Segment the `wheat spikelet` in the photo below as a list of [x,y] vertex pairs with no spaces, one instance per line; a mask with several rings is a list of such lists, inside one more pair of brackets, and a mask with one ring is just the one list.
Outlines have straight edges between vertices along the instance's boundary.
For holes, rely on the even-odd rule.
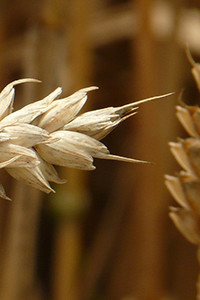
[[[13,112],[13,105],[15,92],[14,85],[29,82],[39,82],[38,80],[32,79],[22,79],[13,82],[7,85],[0,94],[0,168],[4,168],[13,177],[35,188],[47,193],[54,191],[50,186],[49,182],[63,183],[67,181],[60,178],[53,165],[55,165],[86,170],[91,170],[95,169],[93,162],[94,158],[108,159],[136,163],[140,162],[145,163],[145,161],[113,155],[109,151],[103,143],[99,141],[108,134],[122,121],[136,113],[139,105],[145,102],[165,97],[171,95],[172,93],[146,99],[119,107],[110,107],[89,112],[77,115],[87,100],[87,93],[98,88],[96,87],[84,88],[65,98],[57,99],[63,90],[59,87],[45,98],[30,104],[17,111]],[[0,187],[0,197],[9,200],[2,185]]]
[[[176,201],[179,205],[179,207],[170,207],[169,215],[177,228],[187,240],[197,246],[197,255],[199,265],[200,263],[200,107],[194,105],[194,107],[183,104],[176,107],[176,114],[178,119],[186,131],[190,136],[184,139],[179,139],[177,143],[171,142],[169,144],[170,150],[177,161],[183,169],[174,176],[165,175],[165,183],[168,189]],[[187,50],[187,56],[192,66],[191,70],[198,89],[200,90],[200,64],[194,62],[188,49]],[[197,300],[200,300],[200,274],[197,281]]]

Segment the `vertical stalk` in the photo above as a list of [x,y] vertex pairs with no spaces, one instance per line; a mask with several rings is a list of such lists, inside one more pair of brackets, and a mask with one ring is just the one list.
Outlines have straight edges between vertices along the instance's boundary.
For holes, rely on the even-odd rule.
[[[28,298],[35,299],[38,297],[37,291],[34,287],[34,294],[33,292],[33,288],[36,284],[35,272],[36,262],[36,241],[38,226],[38,221],[41,204],[41,194],[38,190],[33,190],[19,182],[15,182],[14,185],[12,197],[15,201],[9,204],[9,208],[10,212],[9,217],[8,224],[5,235],[6,235],[4,247],[3,246],[2,276],[0,294],[0,298],[9,300],[16,299],[24,300]],[[27,35],[27,44],[25,40],[23,50],[24,52],[23,61],[20,62],[24,73],[22,77],[26,77],[31,69],[33,76],[35,73],[35,61],[34,57],[35,51],[35,41],[34,36],[31,31]],[[27,101],[33,94],[34,88],[31,90],[29,86],[24,88],[24,93],[21,104],[28,105]]]
[[[196,300],[200,300],[200,272],[199,272],[196,285],[197,291]],[[197,259],[200,267],[200,248],[198,245],[197,252]]]
[[[133,207],[135,208],[133,223],[133,231],[136,231],[136,263],[134,291],[141,300],[152,300],[161,299],[163,295],[163,271],[162,230],[159,224],[161,219],[160,211],[161,207],[160,203],[163,198],[162,185],[162,156],[163,146],[161,142],[162,134],[162,124],[156,124],[154,120],[159,120],[160,109],[157,103],[150,106],[148,102],[141,110],[139,115],[135,140],[137,156],[145,158],[148,157],[148,160],[153,161],[157,160],[156,166],[147,167],[138,169],[136,183],[137,188],[134,194],[135,200],[139,203]],[[150,29],[150,15],[154,0],[137,0],[137,9],[139,16],[139,23],[140,27],[135,46],[136,56],[136,73],[134,78],[137,82],[137,98],[144,98],[148,95],[150,96],[160,92],[157,88],[158,76],[157,72],[158,68],[155,42]],[[140,147],[145,144],[147,146]]]
[[[81,228],[80,223],[82,218],[81,217],[85,210],[85,206],[88,202],[88,197],[86,188],[87,184],[87,177],[86,173],[76,170],[61,170],[63,178],[68,178],[68,184],[60,187],[57,196],[61,201],[57,202],[57,209],[62,212],[60,221],[58,221],[56,230],[55,239],[53,282],[53,300],[64,300],[67,298],[74,300],[80,299],[79,290],[78,274],[80,265],[82,244],[81,246]],[[88,0],[74,0],[68,2],[68,18],[66,24],[66,37],[68,44],[68,55],[66,63],[66,67],[69,81],[69,90],[74,91],[91,84],[92,67],[91,50],[87,34],[90,21],[92,3]],[[66,254],[61,256],[64,248]]]

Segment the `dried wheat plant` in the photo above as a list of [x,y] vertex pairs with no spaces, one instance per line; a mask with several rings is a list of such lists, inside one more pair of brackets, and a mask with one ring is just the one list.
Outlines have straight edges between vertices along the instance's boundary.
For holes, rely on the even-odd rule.
[[[63,183],[67,181],[61,179],[53,165],[68,167],[86,170],[94,170],[93,158],[108,159],[134,163],[145,162],[135,159],[112,155],[104,144],[99,141],[112,131],[120,122],[133,115],[136,114],[138,107],[141,103],[165,97],[172,93],[146,99],[119,107],[112,107],[91,111],[77,115],[87,100],[87,92],[97,89],[97,87],[84,88],[65,98],[57,99],[63,90],[60,87],[43,99],[28,105],[17,111],[13,112],[13,105],[15,92],[14,87],[15,85],[27,82],[41,82],[30,78],[15,81],[7,85],[0,94],[0,168],[4,168],[11,176],[35,188],[47,193],[54,191],[48,182]],[[10,200],[6,194],[2,185],[0,185],[0,197]]]
[[[176,114],[179,121],[190,136],[184,139],[178,139],[178,142],[169,142],[170,149],[174,157],[183,169],[174,176],[165,175],[165,182],[168,189],[176,201],[179,205],[179,207],[170,207],[170,217],[179,231],[181,232],[186,239],[198,247],[197,256],[200,265],[200,107],[196,106],[190,106],[183,104],[176,106]],[[199,91],[200,91],[200,64],[194,61],[188,49],[187,50],[187,55],[192,67],[191,71]],[[197,282],[197,299],[200,300],[200,273]]]

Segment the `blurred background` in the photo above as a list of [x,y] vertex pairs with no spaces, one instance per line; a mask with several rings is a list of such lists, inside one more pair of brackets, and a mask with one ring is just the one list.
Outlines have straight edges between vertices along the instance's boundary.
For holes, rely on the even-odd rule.
[[138,114],[120,125],[116,130],[103,140],[112,153],[155,162],[151,165],[134,165],[111,161],[95,160],[97,171],[85,172],[60,168],[60,175],[68,180],[67,184],[53,187],[57,191],[55,195],[46,195],[12,180],[5,172],[1,171],[1,180],[13,202],[0,201],[0,300],[182,300],[195,299],[195,285],[198,269],[195,250],[175,229],[168,217],[168,207],[173,201],[164,185],[163,174],[173,174],[178,168],[169,151],[167,143],[185,135],[175,116],[175,106],[178,102],[178,95],[184,87],[183,99],[188,104],[199,104],[199,98],[190,71],[190,66],[185,54],[185,45],[188,44],[193,56],[196,61],[200,60],[200,2],[195,0],[92,0],[28,0],[0,1],[0,88],[15,79],[30,77],[42,80],[43,84],[26,84],[16,88],[15,110],[45,96],[58,86],[62,86],[64,97],[85,86],[96,85],[100,87],[99,91],[91,92],[85,109],[89,110],[111,106],[118,106],[144,98],[174,91],[176,96],[141,105]]

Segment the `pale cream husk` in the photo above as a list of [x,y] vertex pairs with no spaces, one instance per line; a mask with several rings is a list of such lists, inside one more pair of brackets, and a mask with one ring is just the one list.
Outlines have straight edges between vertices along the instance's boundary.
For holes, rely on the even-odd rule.
[[[15,92],[14,87],[15,85],[27,82],[39,82],[41,81],[29,78],[14,81],[6,86],[0,94],[0,168],[4,168],[13,177],[35,188],[47,193],[53,191],[49,182],[63,183],[67,180],[60,179],[54,165],[87,170],[91,170],[95,169],[94,163],[94,158],[108,159],[134,163],[145,162],[139,160],[111,154],[105,145],[99,141],[109,133],[122,121],[136,113],[139,105],[148,101],[166,97],[172,94],[172,93],[146,99],[119,107],[111,107],[88,112],[82,114],[78,114],[86,101],[88,92],[97,89],[97,87],[90,87],[79,90],[67,98],[57,99],[62,92],[60,87],[56,89],[45,98],[30,104],[17,111],[13,112],[13,105]],[[2,185],[0,187],[0,197],[10,200],[6,195],[5,191]]]

